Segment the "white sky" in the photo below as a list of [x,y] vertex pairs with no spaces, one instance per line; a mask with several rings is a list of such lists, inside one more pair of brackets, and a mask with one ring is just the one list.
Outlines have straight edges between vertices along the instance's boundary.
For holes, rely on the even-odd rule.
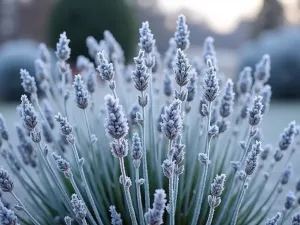
[[[167,12],[173,12],[180,11],[180,9],[184,8],[188,10],[193,14],[193,18],[206,21],[212,28],[221,33],[227,33],[232,31],[237,25],[241,19],[246,18],[250,18],[254,17],[262,6],[262,0],[158,0],[158,3],[161,9]],[[282,0],[283,4],[287,7],[288,15],[294,14],[291,10],[295,9],[295,4],[296,0]]]

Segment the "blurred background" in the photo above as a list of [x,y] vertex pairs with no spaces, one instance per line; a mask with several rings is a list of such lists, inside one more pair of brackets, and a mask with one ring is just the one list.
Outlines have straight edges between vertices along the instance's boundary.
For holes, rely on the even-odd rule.
[[88,55],[85,40],[87,36],[92,35],[98,40],[102,39],[104,30],[110,30],[124,49],[128,63],[136,53],[138,37],[138,29],[143,21],[148,20],[157,41],[158,51],[163,55],[168,46],[168,41],[173,35],[175,29],[177,16],[181,13],[186,15],[191,34],[190,39],[192,44],[188,53],[188,58],[201,57],[201,47],[204,40],[207,36],[214,36],[220,70],[227,76],[235,80],[242,68],[247,65],[254,67],[264,53],[270,54],[272,61],[271,78],[269,82],[272,86],[273,98],[271,109],[262,126],[265,131],[265,137],[267,141],[275,142],[283,128],[292,120],[300,121],[300,24],[300,0],[166,0],[26,0],[0,0],[0,111],[12,122],[15,117],[13,111],[18,103],[22,91],[20,83],[19,68],[25,68],[34,75],[34,62],[37,52],[37,47],[40,42],[46,43],[50,48],[54,49],[60,33],[66,31],[68,36],[71,40],[72,55],[71,62],[75,62],[78,55]]

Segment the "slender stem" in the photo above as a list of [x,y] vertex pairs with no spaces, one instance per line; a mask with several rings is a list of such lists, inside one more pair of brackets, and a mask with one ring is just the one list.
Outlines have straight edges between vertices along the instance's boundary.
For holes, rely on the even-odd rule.
[[126,175],[124,163],[124,159],[123,158],[119,158],[121,171],[123,179],[123,183],[124,191],[128,208],[130,214],[131,220],[133,225],[138,225],[134,210],[130,193],[129,188],[130,187],[126,187],[125,181],[126,183]]
[[241,166],[242,166],[247,155],[248,151],[248,150],[250,146],[249,147],[252,138],[251,133],[251,132],[253,128],[253,126],[250,126],[248,133],[248,137],[245,148],[243,152],[243,154],[240,161],[241,162]]
[[72,211],[71,203],[69,202],[69,198],[67,193],[64,188],[63,188],[56,175],[50,163],[48,158],[47,157],[44,153],[40,143],[37,143],[38,147],[40,151],[40,153],[47,167],[49,172],[52,177],[52,178],[58,187],[64,199],[64,203],[67,208]]
[[[214,207],[210,207],[209,215],[206,225],[211,225],[213,218],[215,209],[214,211]],[[214,196],[213,198],[215,198]]]
[[[177,199],[178,193],[179,179],[179,175],[175,174],[174,175],[174,204],[175,210],[174,210],[176,213]],[[176,167],[178,168],[177,164]]]
[[83,168],[83,164],[80,164],[79,162],[79,158],[78,153],[75,142],[72,145],[73,155],[74,153],[75,158],[80,174],[82,180],[84,184],[84,187],[86,191],[87,195],[92,207],[96,217],[98,223],[102,225],[103,225],[103,223],[97,208],[91,192],[86,179]]
[[18,202],[19,206],[21,206],[22,210],[23,211],[25,212],[31,221],[34,225],[40,225],[40,223],[38,223],[36,219],[30,214],[24,205],[21,201],[15,194],[12,190],[11,192],[10,192],[17,202]]
[[208,112],[209,110],[208,116],[207,125],[206,129],[207,133],[206,143],[205,152],[207,155],[208,162],[204,164],[204,176],[202,180],[201,179],[200,190],[198,191],[198,195],[195,209],[191,225],[195,225],[197,224],[201,209],[205,187],[205,185],[207,177],[209,162],[209,156],[211,139],[208,135],[208,133],[210,125],[211,113],[211,108],[212,104],[210,101],[208,104]]
[[[75,192],[83,202],[84,200],[75,181],[73,175],[72,171],[69,171],[69,175],[68,177],[71,183],[73,188],[74,188]],[[93,225],[97,225],[96,221],[95,221],[90,212],[88,208],[87,207],[87,211],[88,217],[90,221]]]
[[84,117],[87,130],[88,134],[88,138],[90,146],[91,150],[92,148],[93,157],[93,161],[94,167],[95,169],[99,169],[97,161],[96,152],[96,151],[92,142],[91,137],[91,131],[89,125],[89,123],[87,115],[86,110],[82,110],[84,111]]
[[[145,181],[144,185],[145,191],[145,197],[146,209],[149,209],[150,207],[150,199],[149,182],[148,175],[147,158],[146,140],[145,135],[146,131],[145,122],[145,107],[142,107],[142,115],[143,119],[142,128],[142,145],[144,152],[142,159],[143,172],[143,176]],[[144,92],[141,92],[142,96],[143,100],[144,98]]]
[[239,190],[239,193],[237,205],[235,210],[234,213],[231,223],[231,225],[236,225],[239,212],[240,209],[244,198],[246,187],[245,189],[245,184],[247,180],[247,176],[242,183],[241,192]]
[[[169,179],[169,197],[170,215],[170,225],[174,225],[175,223],[175,213],[174,196],[174,168],[173,166]],[[171,151],[172,145],[172,140],[169,140],[168,151],[169,152]],[[173,158],[173,155],[168,154],[168,157],[171,162]]]
[[[116,95],[115,87],[114,89],[110,87],[111,90],[115,99],[117,98],[117,93]],[[110,83],[111,84],[112,84],[111,80]]]
[[144,221],[143,207],[142,202],[140,187],[139,180],[139,168],[135,168],[135,172],[136,180],[135,179],[136,186],[137,198],[139,214],[140,220],[140,224],[143,225],[145,224]]
[[84,225],[88,225],[85,218],[82,220],[82,224]]

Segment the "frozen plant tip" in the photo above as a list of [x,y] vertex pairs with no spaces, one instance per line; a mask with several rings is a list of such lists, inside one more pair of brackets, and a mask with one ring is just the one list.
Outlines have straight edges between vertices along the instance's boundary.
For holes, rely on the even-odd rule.
[[27,129],[31,130],[35,129],[36,126],[38,122],[37,118],[37,114],[31,103],[29,101],[26,95],[22,95],[21,98],[21,113],[22,119],[24,124]]
[[136,68],[133,72],[133,74],[132,78],[135,83],[135,87],[137,90],[142,92],[146,90],[148,86],[148,80],[150,76],[148,72],[147,73],[147,68],[145,64],[144,51],[140,50],[138,56],[134,58],[134,63],[135,61]]
[[296,126],[295,121],[292,121],[284,131],[281,135],[280,141],[279,144],[279,148],[282,150],[287,150],[288,148],[291,144],[294,138],[295,132],[296,132],[295,127]]
[[231,79],[229,79],[226,84],[225,88],[225,92],[222,98],[220,108],[220,115],[224,118],[228,117],[232,111],[233,109],[234,99],[234,95],[235,95],[233,91],[233,83]]
[[82,78],[80,74],[78,74],[77,76],[76,74],[74,81],[73,86],[75,90],[75,100],[77,104],[78,107],[82,109],[86,109],[88,105],[88,93],[86,87],[83,82]]
[[189,77],[189,72],[191,65],[190,65],[187,57],[181,49],[178,49],[174,61],[173,69],[175,74],[175,80],[177,84],[181,87],[186,85],[188,83]]
[[80,221],[84,221],[86,216],[87,210],[85,205],[83,201],[78,198],[76,194],[72,194],[71,201],[72,207],[74,212],[76,216]]
[[261,60],[257,65],[256,63],[254,75],[256,81],[259,81],[263,83],[267,82],[270,76],[270,56],[266,54],[266,55],[263,56]]
[[265,225],[277,225],[281,217],[281,213],[279,211],[275,216],[270,219],[268,219]]
[[0,199],[0,224],[3,225],[19,225],[17,217],[12,210],[9,209],[5,207],[1,201]]
[[205,76],[203,90],[204,88],[204,98],[209,102],[211,102],[215,100],[219,93],[219,82],[216,76],[216,69],[213,65],[211,59],[207,60],[207,67],[206,74]]
[[123,223],[122,224],[121,214],[119,214],[116,210],[115,206],[110,206],[109,210],[111,215],[111,225],[122,225]]
[[25,92],[27,92],[29,94],[35,94],[37,92],[36,81],[35,83],[35,78],[31,76],[30,75],[28,71],[24,69],[21,69],[20,72],[20,74],[22,82],[21,84]]
[[61,61],[65,61],[69,59],[70,58],[71,50],[69,47],[70,40],[67,38],[66,33],[67,32],[63,32],[60,36],[58,43],[56,45],[56,53],[55,51],[57,58]]
[[106,80],[107,81],[111,81],[114,77],[114,68],[112,63],[109,63],[107,59],[105,58],[104,51],[97,53],[98,66],[97,69],[102,79]]
[[262,107],[263,109],[262,101],[262,97],[260,96],[256,96],[254,99],[254,101],[252,107],[249,109],[248,110],[249,123],[251,126],[255,126],[259,124],[261,122],[262,118]]
[[177,47],[184,51],[185,50],[188,48],[190,43],[189,40],[190,30],[189,32],[188,27],[186,23],[186,17],[182,14],[178,16],[177,23],[176,31],[174,35],[174,39],[176,43]]
[[163,115],[162,116],[162,120],[161,127],[166,136],[169,140],[174,140],[177,136],[182,126],[182,121],[180,113],[181,113],[180,108],[181,102],[178,100],[174,100],[169,107],[165,108],[165,111]]
[[14,186],[14,184],[8,173],[8,171],[7,171],[2,168],[0,168],[0,189],[4,192],[11,192],[13,190]]
[[153,208],[148,210],[148,211],[145,215],[145,220],[146,218],[147,225],[158,225],[163,224],[163,217],[166,201],[166,195],[164,190],[163,189],[159,189],[155,191],[154,197]]
[[142,27],[139,30],[140,35],[139,42],[139,47],[145,51],[145,53],[149,54],[152,53],[155,43],[156,42],[152,33],[149,27],[149,22],[147,21],[142,23]]
[[105,98],[105,102],[107,114],[107,118],[105,122],[105,127],[107,135],[108,135],[115,139],[120,139],[127,135],[128,131],[128,125],[127,120],[124,115],[122,111],[122,107],[123,106],[119,105],[119,101],[118,99],[114,99],[112,95],[106,95]]
[[243,94],[250,93],[252,87],[253,81],[252,75],[252,71],[251,67],[245,67],[240,74],[239,77],[237,84],[237,90],[239,94]]

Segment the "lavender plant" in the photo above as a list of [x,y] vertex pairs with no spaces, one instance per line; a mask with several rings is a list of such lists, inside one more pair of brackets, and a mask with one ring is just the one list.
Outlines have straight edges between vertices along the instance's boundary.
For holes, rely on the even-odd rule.
[[[156,52],[155,40],[148,22],[143,23],[140,31],[139,51],[134,59],[135,68],[124,64],[123,50],[109,31],[105,32],[104,39],[99,42],[91,37],[87,38],[87,47],[95,63],[80,55],[76,65],[81,74],[71,77],[69,38],[65,32],[61,34],[56,49],[58,77],[52,76],[47,47],[43,43],[36,60],[36,71],[38,83],[42,80],[48,85],[37,85],[35,79],[28,71],[21,69],[20,73],[24,90],[29,96],[22,95],[18,111],[21,121],[15,126],[18,140],[12,140],[4,117],[0,115],[0,150],[8,170],[0,168],[0,188],[3,193],[0,204],[0,220],[3,225],[17,224],[54,225],[88,224],[95,225],[110,224],[114,225],[129,224],[140,225],[179,224],[235,225],[254,224],[300,224],[296,199],[300,186],[298,181],[295,194],[287,192],[287,185],[292,178],[292,164],[293,155],[300,145],[299,127],[292,121],[280,136],[275,148],[264,142],[259,125],[268,112],[270,106],[271,88],[267,83],[270,76],[271,58],[266,54],[253,72],[247,66],[241,73],[236,86],[237,97],[234,92],[234,83],[230,80],[221,83],[213,37],[205,39],[201,62],[192,63],[197,66],[204,62],[204,71],[189,64],[188,53],[190,33],[185,16],[179,15],[177,27],[164,58],[160,58]],[[280,163],[286,164],[286,168],[279,177],[273,170]],[[280,198],[286,199],[280,208],[275,207]],[[7,195],[11,195],[13,199],[7,206]],[[38,89],[45,94],[38,97]],[[74,95],[74,102],[68,99]],[[273,189],[268,191],[267,185]]]

